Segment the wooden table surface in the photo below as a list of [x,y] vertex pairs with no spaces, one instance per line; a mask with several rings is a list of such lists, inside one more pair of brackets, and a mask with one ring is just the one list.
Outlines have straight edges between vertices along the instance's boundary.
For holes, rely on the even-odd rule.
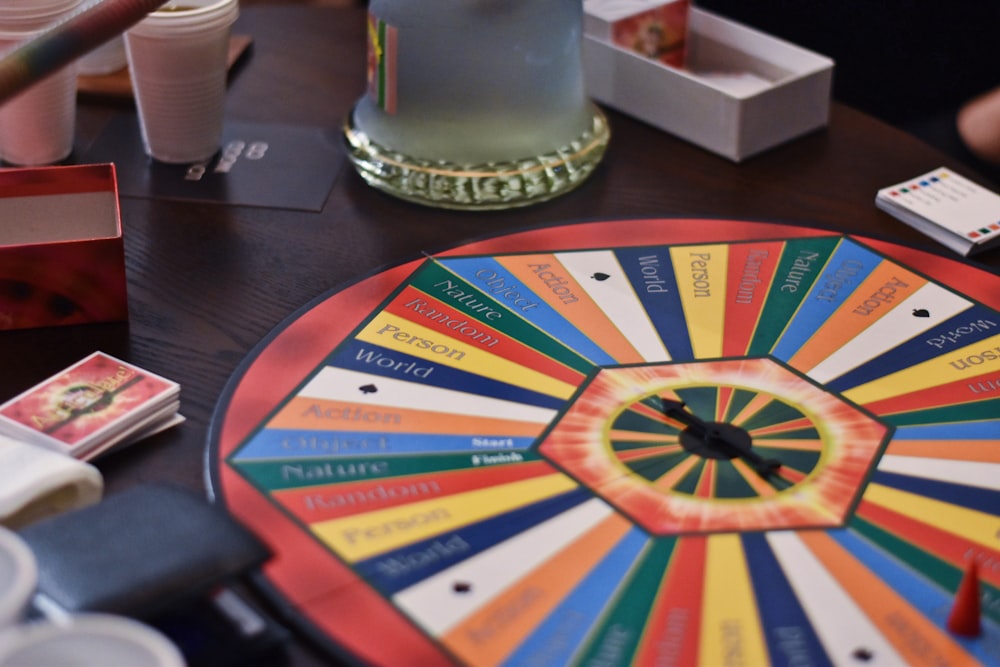
[[[98,348],[181,382],[185,424],[99,461],[109,493],[152,480],[166,480],[204,491],[206,433],[213,410],[226,381],[254,345],[289,314],[323,292],[384,266],[473,238],[541,224],[575,220],[644,217],[719,217],[794,223],[868,234],[933,249],[936,245],[873,206],[878,188],[946,164],[974,176],[916,139],[849,108],[834,103],[829,127],[737,165],[619,113],[609,112],[613,139],[602,166],[579,190],[548,203],[514,211],[474,214],[430,209],[402,202],[369,188],[345,162],[321,213],[122,197],[121,211],[125,234],[130,313],[129,323],[0,332],[0,399],[11,397]],[[235,30],[253,36],[253,47],[232,75],[226,110],[228,119],[337,128],[364,88],[364,15],[362,10],[295,6],[255,6],[244,9]],[[77,149],[86,149],[113,115],[132,111],[129,103],[85,100],[78,112]],[[302,645],[291,654],[294,664],[321,664],[321,658]],[[1000,254],[982,260],[997,269]]]

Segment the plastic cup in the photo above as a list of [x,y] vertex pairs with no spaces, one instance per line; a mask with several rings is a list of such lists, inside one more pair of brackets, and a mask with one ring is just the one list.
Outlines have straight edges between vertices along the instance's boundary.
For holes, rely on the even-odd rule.
[[[62,161],[72,153],[76,115],[77,68],[73,63],[48,76],[0,105],[0,157],[7,163],[23,166],[47,165]],[[0,7],[0,53],[5,53],[36,37],[77,9],[82,0],[5,0]]]
[[77,61],[79,74],[89,76],[98,76],[110,74],[124,69],[127,65],[127,60],[123,37],[119,35],[86,54]]
[[238,15],[238,0],[177,0],[150,14],[126,33],[125,40],[131,79],[138,110],[144,148],[149,156],[161,162],[183,164],[202,162],[213,156],[221,147],[230,30]]
[[145,624],[128,618],[109,614],[90,613],[73,616],[57,621],[37,621],[11,627],[0,632],[0,667],[22,667],[48,665],[66,667],[106,667],[113,666],[184,667],[185,662],[179,649],[160,632]]
[[0,525],[0,628],[17,623],[23,619],[25,611],[37,585],[38,573],[37,565],[34,555],[26,543],[14,532]]
[[0,5],[0,24],[3,30],[24,33],[29,33],[45,30],[64,18],[79,7],[81,0],[4,0]]

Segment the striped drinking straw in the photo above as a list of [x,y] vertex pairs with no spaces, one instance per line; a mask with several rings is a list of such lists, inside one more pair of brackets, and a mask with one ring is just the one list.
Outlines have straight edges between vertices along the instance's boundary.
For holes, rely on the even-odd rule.
[[95,3],[6,54],[0,60],[0,103],[124,32],[151,12],[166,4],[168,0],[105,0]]

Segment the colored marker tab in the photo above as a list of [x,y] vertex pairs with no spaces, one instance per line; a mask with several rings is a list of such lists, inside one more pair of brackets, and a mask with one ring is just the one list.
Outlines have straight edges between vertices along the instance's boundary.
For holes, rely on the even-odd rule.
[[978,573],[978,562],[973,558],[969,562],[955,597],[955,601],[947,622],[948,629],[955,634],[967,637],[978,637],[981,633],[981,616],[980,601],[981,597]]

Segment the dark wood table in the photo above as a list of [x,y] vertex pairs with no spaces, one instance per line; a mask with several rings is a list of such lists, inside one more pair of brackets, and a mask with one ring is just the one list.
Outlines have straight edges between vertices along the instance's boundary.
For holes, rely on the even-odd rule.
[[[387,265],[476,237],[552,222],[633,217],[721,217],[795,223],[873,235],[932,249],[938,246],[873,206],[876,189],[946,164],[970,176],[977,176],[912,137],[849,108],[834,103],[829,127],[737,165],[619,113],[608,112],[614,137],[602,166],[579,190],[551,202],[526,209],[476,214],[436,210],[405,203],[369,188],[346,163],[320,213],[122,197],[121,210],[125,234],[130,312],[129,323],[0,332],[0,399],[11,397],[98,348],[181,382],[185,424],[99,461],[109,493],[154,480],[166,480],[204,491],[206,434],[214,406],[228,378],[254,345],[290,313],[323,292]],[[229,119],[338,128],[364,88],[364,15],[361,10],[289,6],[255,6],[245,9],[235,29],[253,36],[253,48],[232,77],[226,112]],[[113,116],[132,109],[127,105],[85,101],[79,110],[77,145],[84,150]],[[323,658],[303,644],[292,650],[293,664],[322,664]],[[1000,267],[1000,254],[981,260],[994,269]]]

